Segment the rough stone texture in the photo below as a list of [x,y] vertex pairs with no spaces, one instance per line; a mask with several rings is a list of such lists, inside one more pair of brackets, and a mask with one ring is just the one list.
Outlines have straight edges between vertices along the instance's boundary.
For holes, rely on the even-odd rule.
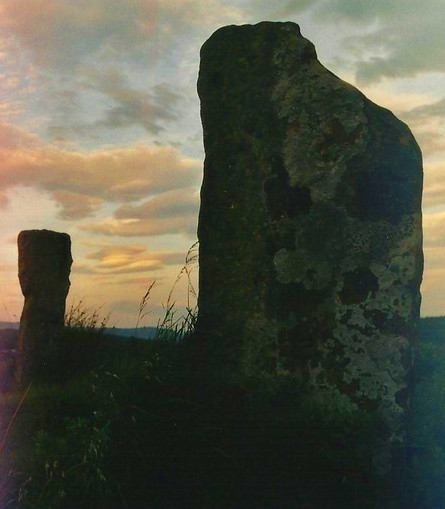
[[324,399],[346,406],[376,409],[386,423],[391,437],[401,436],[407,400],[412,349],[418,323],[423,262],[421,217],[422,163],[420,150],[408,127],[387,110],[372,103],[363,94],[331,73],[318,62],[313,44],[301,36],[298,24],[265,22],[254,26],[227,26],[215,32],[202,48],[198,85],[206,155],[198,232],[200,244],[200,285],[197,333],[207,351],[211,371],[225,379],[264,372],[297,375],[308,381]]
[[18,344],[19,359],[17,374],[18,379],[27,379],[33,369],[33,362],[40,357],[38,353],[45,350],[52,342],[57,340],[57,336],[64,324],[65,304],[70,285],[69,276],[72,262],[71,251],[71,243],[69,235],[46,230],[30,230],[20,232],[18,237],[19,269],[19,279],[25,302],[21,317]]

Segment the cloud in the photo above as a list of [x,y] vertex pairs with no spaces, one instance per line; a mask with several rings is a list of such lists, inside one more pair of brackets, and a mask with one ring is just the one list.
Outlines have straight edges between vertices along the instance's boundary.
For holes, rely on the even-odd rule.
[[425,179],[423,193],[423,208],[445,205],[445,163],[437,163],[435,164],[428,164],[425,168]]
[[[288,17],[301,13],[303,7],[311,14],[311,21],[321,27],[336,25],[346,34],[340,37],[343,41],[344,50],[350,57],[354,55],[357,81],[361,84],[379,81],[383,78],[412,77],[425,72],[445,72],[443,36],[443,20],[445,16],[445,3],[441,0],[409,0],[399,1],[377,0],[315,0],[311,3],[292,0],[279,2],[281,14]],[[351,32],[356,32],[359,27],[361,34],[350,36]]]
[[[127,77],[114,67],[104,71],[89,69],[83,72],[81,76],[73,86],[78,86],[77,91],[71,90],[56,91],[56,95],[48,98],[48,106],[54,113],[56,121],[51,122],[48,127],[49,133],[56,139],[65,139],[74,135],[82,137],[91,136],[97,136],[101,129],[119,129],[135,127],[140,127],[150,134],[158,134],[165,129],[165,124],[178,118],[177,106],[182,98],[170,85],[163,83],[152,86],[150,91],[141,90],[131,85]],[[90,112],[87,118],[81,118],[87,112],[87,104],[82,103],[82,98],[87,102],[87,94],[92,92],[100,95],[101,101],[95,100],[95,110],[102,109],[102,111]],[[77,102],[77,109],[71,106]],[[97,106],[103,103],[102,108]],[[56,111],[61,108],[61,112]],[[94,116],[98,117],[95,121]]]
[[123,220],[111,219],[95,224],[90,224],[80,227],[83,231],[111,236],[133,237],[148,236],[154,236],[180,233],[189,236],[196,236],[196,228],[197,218],[183,217],[175,217],[177,218],[150,220],[152,219],[140,220]]
[[[422,11],[416,0],[404,0],[403,4],[396,2],[389,2],[385,0],[361,0],[357,2],[351,2],[348,0],[323,0],[318,2],[318,7],[317,12],[325,17],[330,19],[347,21],[355,23],[368,24],[374,21],[378,21],[382,23],[388,20],[392,20],[403,12],[404,18],[408,13],[408,17],[412,15],[412,9]],[[437,0],[426,0],[422,7],[424,11],[429,4],[439,4]]]
[[[63,143],[75,141],[85,147],[92,147],[95,142],[128,142],[140,138],[142,129],[151,135],[157,135],[164,129],[167,122],[179,121],[186,115],[177,110],[179,95],[171,85],[184,89],[186,81],[191,95],[194,87],[186,71],[190,66],[187,60],[190,50],[197,59],[200,44],[218,25],[241,20],[242,10],[218,0],[65,0],[0,0],[0,93],[2,100],[0,107],[0,118],[9,122],[19,121],[28,126],[33,122],[35,127],[51,139]],[[120,133],[125,129],[125,139]]]
[[425,265],[425,270],[421,288],[422,296],[422,315],[443,315],[443,311],[445,300],[445,246],[438,247],[424,247]]
[[90,275],[94,275],[97,273],[96,272],[92,266],[85,264],[77,262],[74,260],[73,264],[71,268],[71,272],[75,274]]
[[56,146],[44,143],[25,132],[12,126],[1,124],[0,129],[0,154],[0,193],[17,186],[31,187],[48,192],[61,208],[60,217],[67,219],[81,219],[92,214],[105,202],[120,204],[133,202],[151,196],[168,191],[197,185],[200,179],[200,162],[183,156],[177,149],[167,146],[159,146],[137,145],[125,148],[105,148],[87,152],[64,150]]
[[445,98],[440,100],[419,105],[415,107],[398,113],[401,119],[410,125],[425,155],[429,156],[440,153],[445,151]]
[[103,275],[112,275],[151,272],[159,272],[168,267],[184,264],[185,254],[180,252],[156,252],[148,251],[144,246],[138,245],[123,245],[119,246],[111,245],[106,245],[86,255],[84,259],[93,261],[95,263],[83,263],[74,265],[73,271],[80,274]]
[[445,252],[444,247],[424,247],[425,264],[428,268],[429,272],[433,270],[441,270],[445,271]]
[[422,105],[412,109],[404,113],[404,118],[408,121],[418,122],[425,120],[430,120],[433,118],[437,117],[444,121],[445,119],[445,98],[431,104]]
[[424,242],[424,246],[429,248],[432,247],[445,247],[445,212],[437,212],[439,213],[424,214],[423,220]]
[[126,1],[116,0],[28,0],[3,0],[0,9],[0,28],[6,35],[15,39],[21,51],[26,50],[38,66],[72,72],[74,66],[93,61],[98,56],[118,59],[143,48],[148,50],[145,55],[158,59],[169,45],[179,41],[179,35],[190,34],[224,20],[236,18],[240,10],[214,0],[136,0]]
[[445,72],[445,67],[442,20],[445,15],[445,4],[440,0],[427,0],[420,2],[409,0],[403,2],[387,2],[371,0],[360,2],[349,2],[345,0],[337,0],[331,4],[329,12],[333,12],[340,18],[346,21],[363,23],[369,26],[374,22],[376,29],[369,34],[356,36],[348,41],[355,44],[357,49],[361,51],[362,57],[361,61],[357,62],[356,73],[357,81],[361,84],[378,81],[384,78],[414,77],[424,72]]
[[389,24],[384,28],[378,30],[373,37],[367,40],[368,44],[364,45],[363,49],[367,48],[378,47],[382,39],[387,41],[386,45],[387,55],[371,57],[368,61],[360,62],[357,66],[356,80],[361,84],[380,80],[383,76],[388,78],[413,77],[425,72],[445,72],[445,66],[442,39],[443,35],[442,24],[439,19],[445,15],[443,6],[435,17],[421,21],[418,27],[413,22],[405,24]]
[[6,194],[0,194],[0,209],[6,209],[9,204],[9,199]]
[[177,233],[195,236],[196,232],[197,217],[199,208],[199,196],[195,189],[190,188],[167,192],[156,196],[140,205],[125,205],[117,209],[113,218],[98,223],[82,226],[82,230],[107,235],[114,235],[127,237],[136,236],[159,235]]
[[419,127],[413,126],[413,131],[417,141],[421,148],[424,155],[429,156],[440,153],[445,152],[445,133],[441,133],[437,131],[432,131],[430,126]]
[[264,13],[264,19],[276,20],[280,20],[289,16],[302,13],[303,12],[317,4],[317,0],[276,0],[272,2],[269,0],[250,0],[244,7],[246,13],[252,16],[258,15],[258,13]]
[[113,260],[105,260],[101,263],[97,265],[97,270],[106,270],[106,274],[119,274],[138,273],[158,271],[162,269],[163,267],[162,263],[157,260],[145,259],[147,260],[138,260],[128,261],[125,265],[118,267],[113,267],[113,263],[117,263]]
[[52,192],[52,196],[61,209],[59,216],[61,219],[72,220],[82,219],[92,215],[103,205],[104,200],[98,197],[85,195],[62,190],[58,191],[57,190]]
[[175,120],[177,116],[174,108],[181,97],[166,84],[155,85],[151,94],[132,88],[124,79],[122,75],[116,72],[111,72],[106,76],[99,79],[97,86],[100,91],[114,101],[115,105],[107,110],[104,118],[95,122],[92,127],[119,128],[134,126],[142,126],[148,133],[157,134],[163,129],[162,122]]
[[104,246],[93,252],[86,255],[86,259],[98,260],[100,266],[111,269],[124,267],[136,261],[154,261],[163,265],[178,265],[184,262],[185,255],[181,252],[152,252],[147,250],[144,246],[138,245],[127,245],[123,246]]
[[137,206],[131,205],[125,205],[116,210],[114,215],[118,219],[144,219],[148,217],[151,219],[174,218],[180,216],[191,216],[196,217],[199,207],[199,196],[195,189],[190,188],[167,192],[159,195]]
[[3,153],[6,150],[11,151],[25,148],[29,150],[37,148],[40,144],[38,137],[20,128],[8,123],[4,123],[0,122],[0,149]]

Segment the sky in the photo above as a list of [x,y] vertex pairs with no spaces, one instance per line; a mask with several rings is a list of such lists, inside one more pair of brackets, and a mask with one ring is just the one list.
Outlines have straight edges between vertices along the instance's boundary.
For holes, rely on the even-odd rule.
[[[74,261],[68,305],[80,303],[109,317],[109,325],[135,327],[140,300],[154,280],[143,325],[154,325],[163,315],[169,294],[184,263],[187,251],[195,242],[204,152],[196,86],[200,47],[217,28],[229,24],[257,23],[263,20],[298,22],[303,35],[315,44],[320,61],[341,78],[355,85],[376,103],[388,108],[410,126],[423,152],[425,177],[423,202],[425,269],[422,290],[422,316],[445,315],[445,30],[445,4],[444,0],[191,0],[0,0],[0,321],[18,321],[23,301],[17,277],[17,236],[20,230],[46,228],[71,234]],[[170,297],[180,312],[187,303],[186,278],[182,277]],[[191,277],[196,287],[196,268]]]

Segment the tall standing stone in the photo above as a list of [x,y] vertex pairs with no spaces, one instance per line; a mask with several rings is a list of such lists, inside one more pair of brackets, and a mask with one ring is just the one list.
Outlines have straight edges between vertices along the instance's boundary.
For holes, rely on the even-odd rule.
[[422,163],[420,150],[408,127],[387,110],[374,104],[360,92],[331,73],[318,61],[313,44],[302,36],[297,24],[264,22],[254,26],[228,26],[216,31],[203,46],[198,84],[206,154],[198,232],[200,247],[199,313],[196,331],[206,350],[210,370],[224,379],[264,372],[300,375],[321,395],[342,405],[377,409],[393,438],[402,434],[412,358],[412,347],[419,317],[420,297],[419,289],[423,267],[421,213]]
[[20,327],[18,343],[19,359],[18,379],[28,379],[35,367],[34,363],[41,359],[41,352],[45,352],[57,338],[64,326],[65,304],[70,285],[69,276],[72,262],[71,251],[71,241],[68,234],[55,232],[47,230],[30,230],[20,232],[18,239],[18,249],[19,281],[25,300],[20,322]]

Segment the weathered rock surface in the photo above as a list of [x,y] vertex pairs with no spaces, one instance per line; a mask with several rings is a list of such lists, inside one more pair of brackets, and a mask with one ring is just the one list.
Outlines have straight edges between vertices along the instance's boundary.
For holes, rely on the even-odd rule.
[[69,276],[72,262],[71,251],[71,243],[69,235],[46,230],[30,230],[20,232],[18,237],[19,269],[19,279],[25,302],[21,317],[18,344],[19,359],[17,375],[19,379],[26,379],[33,370],[33,363],[40,359],[39,351],[44,351],[55,341],[64,324],[65,304],[70,285]]
[[297,24],[264,22],[254,26],[228,26],[216,31],[203,46],[198,84],[206,154],[199,221],[200,265],[198,334],[207,350],[210,369],[223,378],[266,372],[299,375],[328,400],[352,407],[376,408],[386,423],[392,438],[401,433],[407,400],[413,346],[419,315],[421,282],[423,266],[421,214],[422,163],[420,150],[408,127],[387,110],[374,104],[355,88],[339,79],[319,63],[313,44],[302,36]]

